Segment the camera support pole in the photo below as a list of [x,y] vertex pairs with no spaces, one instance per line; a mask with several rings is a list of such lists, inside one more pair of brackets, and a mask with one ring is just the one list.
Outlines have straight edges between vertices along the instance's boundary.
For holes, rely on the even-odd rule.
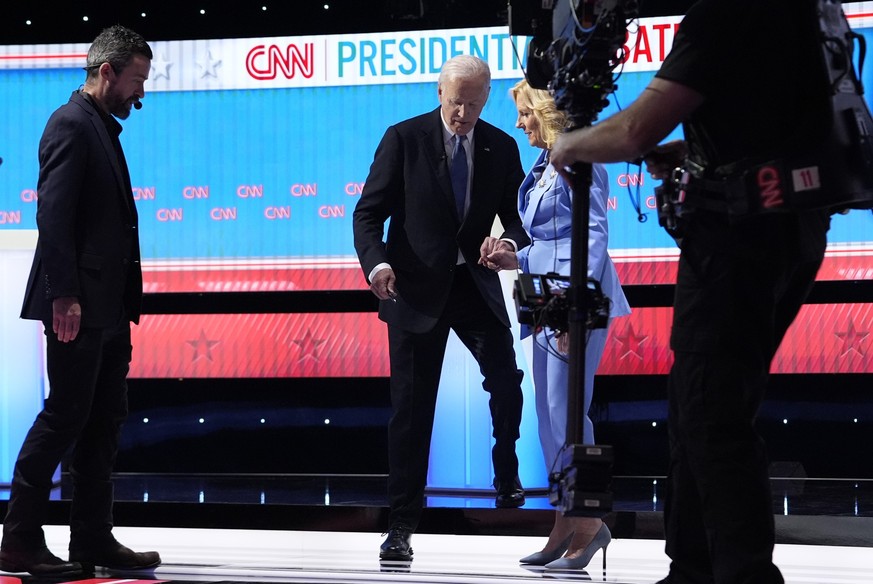
[[571,269],[568,310],[570,343],[568,385],[566,444],[562,452],[560,472],[550,478],[550,502],[565,515],[600,517],[612,510],[612,496],[609,491],[613,459],[611,446],[585,444],[584,436],[586,356],[591,298],[588,285],[588,269],[590,194],[592,179],[592,165],[587,163],[576,163],[571,167],[570,182],[573,193],[572,214]]
[[[570,341],[566,443],[561,456],[561,470],[550,476],[550,502],[566,515],[600,517],[612,510],[611,480],[613,453],[611,446],[584,444],[585,354],[589,329],[594,322],[591,316],[592,293],[589,289],[588,266],[590,210],[590,194],[593,172],[591,163],[575,163],[570,169],[570,183],[573,193],[572,216],[571,269],[568,312]],[[612,72],[619,63],[619,53],[626,38],[627,20],[637,14],[637,0],[557,0],[554,5],[552,37],[545,54],[550,58],[553,72],[549,88],[559,109],[568,112],[571,128],[583,128],[593,124],[599,112],[608,104],[607,98],[616,88]]]
[[570,280],[569,326],[570,344],[568,386],[568,415],[566,431],[566,440],[568,444],[584,444],[585,362],[585,349],[587,345],[588,329],[587,325],[588,303],[587,283],[588,277],[590,190],[592,182],[592,165],[587,163],[575,163],[571,168],[570,182],[573,194],[572,209],[571,269]]

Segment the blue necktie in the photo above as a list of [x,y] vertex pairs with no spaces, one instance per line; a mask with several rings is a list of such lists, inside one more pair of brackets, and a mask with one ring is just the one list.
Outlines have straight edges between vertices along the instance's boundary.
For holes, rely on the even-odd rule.
[[468,170],[466,153],[464,145],[466,139],[465,135],[456,135],[453,137],[454,143],[454,148],[450,171],[452,187],[454,192],[458,217],[462,220],[464,216],[468,176]]

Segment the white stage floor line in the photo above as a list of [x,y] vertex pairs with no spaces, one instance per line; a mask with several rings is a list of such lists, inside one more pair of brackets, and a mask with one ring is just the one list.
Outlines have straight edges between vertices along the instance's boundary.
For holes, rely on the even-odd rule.
[[[602,554],[596,554],[586,571],[559,572],[519,566],[518,558],[537,550],[545,543],[545,537],[495,536],[474,536],[413,534],[414,561],[408,567],[399,562],[380,565],[377,551],[383,539],[382,534],[316,531],[271,531],[208,529],[115,527],[114,533],[121,542],[136,550],[158,550],[164,562],[151,577],[161,580],[189,581],[282,582],[330,584],[376,582],[428,584],[515,584],[535,580],[604,582],[618,584],[652,584],[667,575],[669,559],[665,556],[663,540],[615,539],[608,548],[606,573],[602,569]],[[870,584],[873,580],[873,548],[778,544],[774,557],[788,584]],[[69,531],[65,526],[46,526],[46,537],[51,550],[65,558]],[[137,578],[135,574],[125,574],[124,578]]]

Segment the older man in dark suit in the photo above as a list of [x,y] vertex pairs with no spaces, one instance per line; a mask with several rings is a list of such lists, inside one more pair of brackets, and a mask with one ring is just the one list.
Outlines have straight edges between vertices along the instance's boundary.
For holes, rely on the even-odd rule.
[[[445,62],[438,81],[439,108],[389,127],[377,149],[361,196],[354,213],[354,239],[358,255],[372,292],[380,299],[379,317],[388,324],[391,373],[390,386],[393,414],[389,424],[389,532],[379,554],[385,560],[410,560],[413,554],[409,543],[422,511],[437,390],[449,331],[453,329],[478,362],[484,378],[483,387],[489,394],[495,444],[492,452],[497,507],[518,507],[524,503],[524,493],[518,478],[518,461],[515,451],[522,410],[521,371],[517,369],[509,323],[498,275],[481,264],[486,256],[499,248],[516,249],[529,243],[516,207],[517,190],[524,176],[516,142],[504,132],[479,119],[490,92],[490,69],[483,60],[463,55]],[[499,239],[490,235],[496,216],[505,230]],[[387,238],[383,238],[385,222],[390,219]]]
[[[149,76],[152,51],[141,35],[117,25],[102,31],[88,50],[85,85],[50,117],[40,141],[37,222],[39,235],[21,317],[44,321],[50,394],[24,441],[16,463],[0,552],[0,570],[56,576],[92,571],[97,565],[113,569],[142,569],[157,566],[161,559],[156,552],[137,553],[120,544],[112,535],[113,488],[110,477],[117,451],[121,425],[127,415],[127,375],[131,358],[131,322],[139,321],[142,290],[137,217],[128,170],[119,139],[121,127],[115,118],[126,119],[144,95],[143,83]],[[69,468],[73,483],[70,531],[69,562],[54,556],[47,548],[43,532],[54,471],[69,448],[73,448]]]

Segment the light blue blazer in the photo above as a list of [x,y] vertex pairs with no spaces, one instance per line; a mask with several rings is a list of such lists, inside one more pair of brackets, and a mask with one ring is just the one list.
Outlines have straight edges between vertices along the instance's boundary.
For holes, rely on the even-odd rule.
[[[519,210],[524,228],[532,240],[530,245],[518,251],[519,268],[524,272],[539,274],[554,272],[570,276],[572,201],[573,194],[569,185],[546,160],[548,152],[544,149],[519,188]],[[607,172],[602,165],[594,164],[592,170],[592,184],[590,190],[590,201],[588,277],[598,281],[605,296],[610,299],[610,318],[630,314],[630,308],[621,287],[615,267],[607,251],[608,242],[607,203],[609,192]],[[523,337],[529,335],[530,331],[523,332]]]

